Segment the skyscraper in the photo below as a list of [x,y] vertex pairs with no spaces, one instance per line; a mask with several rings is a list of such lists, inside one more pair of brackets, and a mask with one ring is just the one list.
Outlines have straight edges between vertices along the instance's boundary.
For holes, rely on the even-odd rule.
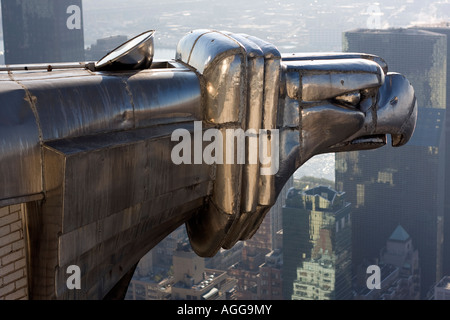
[[441,281],[435,286],[434,293],[434,300],[450,300],[450,276],[446,276],[441,279]]
[[380,253],[380,257],[373,260],[377,262],[376,266],[380,268],[379,287],[370,287],[367,285],[368,278],[367,269],[374,266],[372,263],[368,263],[362,267],[361,271],[365,275],[359,274],[355,275],[357,280],[364,280],[354,282],[355,300],[415,300],[419,299],[420,293],[420,278],[419,257],[418,252],[413,246],[412,239],[404,228],[399,225],[392,233]]
[[328,187],[321,186],[304,191],[297,189],[291,189],[286,200],[286,205],[283,209],[283,293],[284,299],[319,299],[323,300],[352,299],[351,240],[351,214],[350,210],[351,204],[345,201],[345,193],[336,191]]
[[259,275],[257,292],[257,296],[258,300],[283,300],[282,285],[282,269],[283,261],[281,249],[277,249],[272,251],[265,256],[265,263],[259,266]]
[[272,206],[270,210],[267,214],[258,230],[251,239],[245,241],[245,246],[248,248],[254,248],[259,249],[262,257],[262,262],[264,262],[264,256],[269,252],[276,249],[275,244],[275,240],[276,234],[282,227],[282,211],[285,204],[287,194],[290,188],[292,188],[295,182],[292,175],[281,191],[277,199],[276,203]]
[[[446,105],[447,109],[450,108],[450,22],[437,24],[417,26],[416,28],[442,34],[447,36],[447,64],[446,93]],[[450,197],[446,196],[444,200],[444,246],[443,253],[444,251],[443,264],[443,275],[450,275]],[[446,160],[445,177],[445,190],[450,190],[450,162]],[[446,145],[450,144],[450,112],[446,112]],[[446,159],[450,159],[450,147],[446,147]],[[446,5],[450,7],[450,4]]]
[[82,11],[82,0],[1,0],[1,6],[4,37],[5,59],[6,64],[40,63],[61,62],[75,62],[84,61],[84,41]]
[[400,72],[410,80],[415,89],[419,108],[418,123],[413,137],[409,143],[400,150],[387,146],[377,150],[336,154],[336,190],[346,190],[349,202],[354,203],[353,216],[353,258],[354,266],[359,264],[366,258],[377,256],[393,229],[400,224],[408,230],[419,253],[420,259],[422,298],[442,276],[443,227],[445,188],[446,141],[445,137],[446,103],[446,67],[447,47],[445,35],[414,29],[392,29],[388,30],[357,30],[344,33],[344,52],[364,52],[377,55],[385,59],[391,71]]

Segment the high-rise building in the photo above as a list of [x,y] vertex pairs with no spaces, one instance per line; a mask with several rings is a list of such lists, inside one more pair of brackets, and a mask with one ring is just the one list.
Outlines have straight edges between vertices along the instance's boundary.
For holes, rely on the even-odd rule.
[[[412,239],[406,230],[399,224],[392,233],[386,243],[385,247],[381,250],[380,255],[372,260],[377,262],[368,262],[361,266],[357,277],[364,281],[354,283],[355,297],[356,300],[417,300],[420,296],[420,280],[419,257],[418,251],[414,247],[412,243]],[[367,286],[367,281],[370,281],[367,271],[369,267],[378,267],[380,271],[379,278],[379,285],[375,287]]]
[[173,256],[173,274],[174,283],[171,288],[171,300],[235,300],[234,294],[235,290],[236,280],[228,275],[227,271],[210,269],[205,268],[205,263],[204,258],[199,257],[194,253],[189,245],[185,243],[179,245]]
[[235,300],[234,291],[236,280],[228,276],[227,271],[205,268],[205,259],[200,257],[193,252],[189,244],[185,243],[178,243],[177,249],[173,252],[173,267],[171,271],[172,275],[165,277],[133,277],[128,288],[126,299],[129,300]]
[[139,262],[136,269],[134,278],[138,279],[147,277],[152,274],[164,274],[169,271],[173,264],[173,257],[174,253],[177,249],[179,244],[188,241],[188,236],[184,226],[181,226],[173,232],[159,243],[146,254]]
[[4,39],[5,59],[6,64],[44,63],[65,62],[74,62],[85,61],[82,10],[82,0],[2,0],[1,4]]
[[[254,300],[258,299],[259,290],[260,268],[266,261],[266,255],[270,254],[276,247],[276,235],[282,227],[282,209],[285,203],[288,190],[293,186],[293,177],[291,177],[285,185],[277,199],[275,204],[266,215],[258,230],[251,239],[244,241],[244,245],[242,249],[242,257],[240,262],[235,264],[229,271],[230,275],[236,278],[238,282],[236,289],[236,295],[239,300]],[[267,292],[266,295],[270,295],[274,293]]]
[[257,300],[283,300],[282,283],[282,268],[283,262],[282,253],[280,249],[275,249],[266,255],[265,259],[265,263],[259,267],[259,275],[257,293]]
[[228,249],[220,249],[214,257],[208,258],[205,259],[205,263],[206,267],[212,269],[227,270],[241,261],[244,244],[243,242],[237,242],[232,248]]
[[251,239],[245,241],[245,246],[259,249],[258,251],[262,253],[262,263],[264,260],[264,256],[269,252],[276,249],[275,244],[276,233],[282,229],[282,210],[285,204],[287,194],[290,188],[292,188],[294,183],[293,180],[293,175],[286,183],[279,195],[275,204],[271,208],[264,219],[258,230]]
[[345,201],[345,192],[338,192],[328,187],[321,186],[304,191],[297,189],[291,189],[286,200],[286,205],[283,209],[283,268],[282,272],[283,284],[283,295],[286,300],[306,299],[329,300],[352,299],[352,281],[351,258],[352,245],[351,240],[351,204]]
[[[447,66],[446,73],[447,71],[446,86],[446,110],[450,110],[450,22],[441,23],[432,25],[422,25],[415,27],[419,29],[441,34],[446,35],[447,39]],[[450,274],[450,197],[446,196],[444,200],[444,234],[449,236],[444,236],[443,259],[443,274]],[[450,190],[450,162],[446,160],[445,175],[445,190]],[[450,145],[450,112],[446,112],[446,145]],[[445,151],[446,153],[445,158],[450,160],[450,147],[447,147]],[[442,6],[450,7],[450,3],[444,4],[443,2]]]
[[353,215],[353,258],[354,266],[359,265],[365,259],[377,256],[392,231],[400,224],[408,230],[420,255],[421,283],[421,297],[425,298],[426,294],[442,276],[444,203],[445,199],[445,174],[446,158],[445,124],[446,116],[446,76],[447,50],[446,35],[415,29],[391,29],[387,30],[357,30],[344,33],[344,52],[364,52],[377,55],[385,59],[391,71],[400,72],[408,78],[415,89],[419,110],[417,126],[412,139],[403,148],[395,149],[388,145],[377,150],[336,154],[336,190],[346,190],[348,200],[354,204]]
[[450,300],[450,276],[444,276],[435,287],[434,290],[434,300]]
[[408,300],[415,300],[420,298],[420,278],[419,257],[418,250],[415,249],[412,243],[412,239],[405,229],[399,224],[387,241],[385,248],[382,249],[380,256],[380,263],[386,265],[392,265],[399,269],[398,278],[389,292],[385,293],[386,296],[389,295],[397,299]]

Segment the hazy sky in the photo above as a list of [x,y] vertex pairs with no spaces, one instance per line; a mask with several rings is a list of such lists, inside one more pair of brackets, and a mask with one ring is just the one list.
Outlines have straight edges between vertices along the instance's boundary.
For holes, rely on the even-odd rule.
[[[99,38],[109,35],[125,34],[129,36],[139,33],[147,29],[155,29],[163,31],[171,25],[179,24],[179,28],[188,30],[199,25],[205,28],[211,28],[224,26],[231,28],[241,25],[252,25],[257,29],[271,21],[279,21],[288,20],[300,24],[313,16],[315,24],[320,23],[329,28],[341,29],[344,22],[353,27],[365,27],[368,15],[375,5],[379,13],[382,27],[393,27],[404,26],[406,18],[412,21],[424,21],[428,22],[450,18],[450,10],[444,12],[432,4],[441,3],[449,3],[449,0],[379,0],[375,2],[340,0],[257,0],[246,1],[236,0],[221,1],[217,0],[168,0],[164,1],[134,0],[83,0],[84,12],[84,20],[86,44],[90,44]],[[336,13],[335,19],[330,19],[329,14]]]

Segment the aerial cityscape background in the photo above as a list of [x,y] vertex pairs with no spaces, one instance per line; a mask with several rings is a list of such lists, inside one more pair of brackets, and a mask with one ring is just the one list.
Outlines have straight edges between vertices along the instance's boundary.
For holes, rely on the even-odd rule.
[[[58,5],[66,8],[70,5],[82,7],[82,24],[69,35],[58,35],[66,42],[57,42],[58,37],[34,38],[17,38],[18,31],[35,29],[34,19],[49,14],[20,6],[21,1],[2,1],[2,27],[0,35],[0,63],[4,64],[58,61],[95,61],[128,39],[146,30],[155,29],[155,59],[174,59],[178,40],[193,29],[212,29],[251,34],[276,45],[282,53],[305,52],[362,52],[378,55],[386,60],[391,71],[402,73],[413,83],[418,101],[419,118],[414,138],[404,147],[396,149],[388,145],[378,150],[316,156],[300,168],[287,184],[256,235],[250,240],[238,243],[232,250],[221,250],[217,256],[208,259],[197,257],[190,248],[184,226],[178,229],[148,253],[141,261],[130,284],[126,300],[209,300],[213,299],[235,300],[252,299],[256,300],[401,299],[450,299],[450,113],[445,112],[450,104],[450,1],[382,0],[372,3],[344,0],[237,1],[185,0],[150,1],[146,0],[59,0]],[[381,269],[381,289],[367,287],[367,268],[374,265]],[[24,44],[67,49],[40,53],[23,51]],[[48,24],[44,27],[53,30],[55,25]]]

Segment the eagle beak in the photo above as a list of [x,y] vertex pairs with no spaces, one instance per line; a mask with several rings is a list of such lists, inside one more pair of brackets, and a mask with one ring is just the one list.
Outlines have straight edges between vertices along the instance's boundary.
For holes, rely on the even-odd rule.
[[417,102],[413,88],[409,81],[402,75],[397,73],[388,73],[383,84],[378,90],[376,95],[372,94],[361,101],[359,109],[365,114],[365,119],[364,124],[360,130],[349,138],[347,142],[333,147],[332,151],[336,152],[375,149],[385,145],[386,143],[386,135],[390,134],[393,147],[399,147],[404,145],[411,139],[416,127],[418,112]]
[[397,147],[405,145],[411,139],[416,127],[418,112],[417,102],[412,85],[403,75],[396,73],[389,73],[386,77],[385,85],[381,87],[379,93],[376,126],[376,132],[379,133],[391,134],[392,140],[392,146]]

